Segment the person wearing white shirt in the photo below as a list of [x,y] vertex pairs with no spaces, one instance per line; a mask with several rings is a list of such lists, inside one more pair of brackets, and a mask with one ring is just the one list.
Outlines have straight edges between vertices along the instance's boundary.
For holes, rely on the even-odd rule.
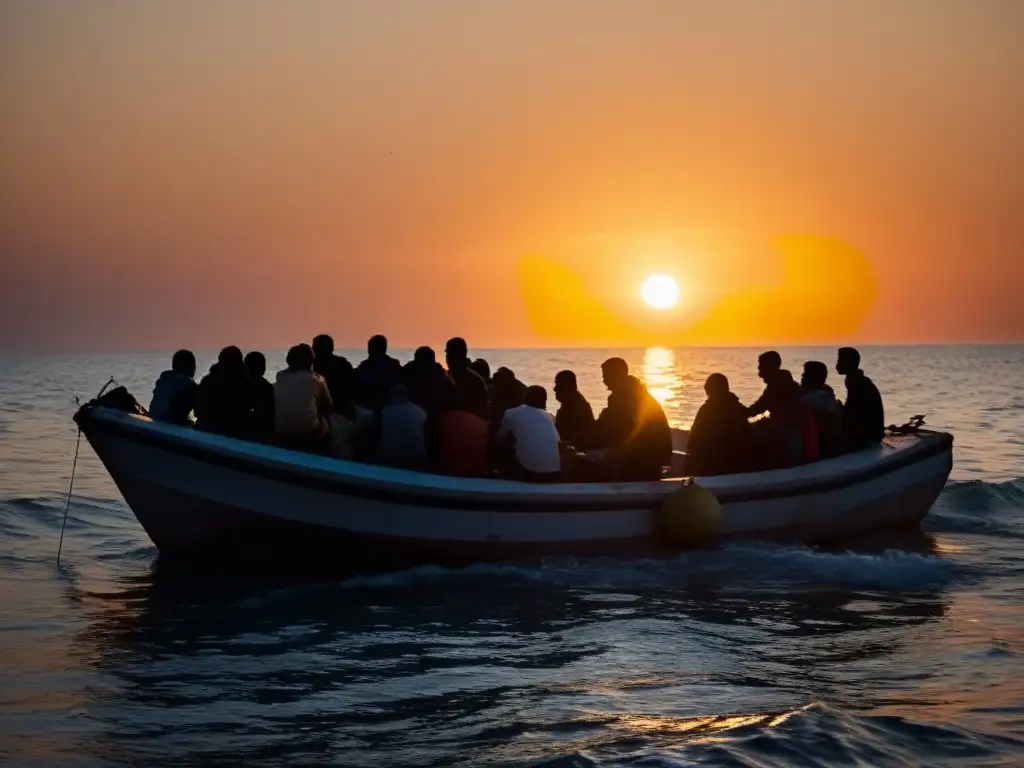
[[546,411],[547,392],[541,386],[531,386],[527,388],[524,404],[505,411],[495,441],[503,477],[531,482],[558,482],[561,478],[560,440],[554,417]]

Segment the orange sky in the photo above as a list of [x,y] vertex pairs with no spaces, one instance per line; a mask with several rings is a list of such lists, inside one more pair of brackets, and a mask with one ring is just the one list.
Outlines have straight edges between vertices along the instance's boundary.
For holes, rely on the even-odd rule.
[[[304,0],[296,3],[256,0],[5,0],[0,9],[0,346],[87,350],[289,344],[325,330],[346,346],[380,330],[404,347],[465,334],[474,346],[671,342],[1024,340],[1024,46],[1024,4],[1016,0],[774,0]],[[651,271],[670,271],[683,282],[685,299],[676,312],[655,317],[638,303],[639,282]]]

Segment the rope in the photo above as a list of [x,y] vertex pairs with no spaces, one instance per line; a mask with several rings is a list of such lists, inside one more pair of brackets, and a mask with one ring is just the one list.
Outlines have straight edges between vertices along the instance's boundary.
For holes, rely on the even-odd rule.
[[915,415],[906,423],[900,426],[891,425],[886,428],[887,433],[895,435],[901,435],[914,434],[921,431],[925,421],[925,415]]
[[[69,487],[61,530],[57,556],[57,564],[59,567],[63,540],[72,497],[72,493],[80,447],[82,430],[79,425],[77,433],[76,444]],[[92,402],[99,400],[110,386],[115,383],[114,377],[111,377]],[[79,398],[73,395],[77,405],[80,401]]]
[[81,433],[81,429],[79,426],[71,476],[64,515],[61,531],[57,557],[57,564],[59,567],[64,533],[65,529],[72,497],[72,492],[80,445]]

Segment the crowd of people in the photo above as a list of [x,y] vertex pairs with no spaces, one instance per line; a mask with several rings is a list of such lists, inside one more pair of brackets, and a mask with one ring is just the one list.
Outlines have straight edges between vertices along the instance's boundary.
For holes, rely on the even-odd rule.
[[[506,366],[493,372],[485,359],[471,359],[466,342],[457,336],[446,343],[444,367],[430,347],[420,347],[405,366],[389,354],[385,336],[369,339],[366,359],[355,366],[335,352],[332,337],[320,334],[311,343],[293,346],[273,384],[266,379],[266,358],[257,350],[244,355],[237,346],[224,347],[210,371],[197,383],[195,354],[180,349],[156,382],[149,413],[153,419],[214,433],[344,459],[463,477],[500,477],[532,482],[657,480],[673,460],[672,433],[663,408],[620,357],[602,363],[603,381],[609,391],[607,405],[596,418],[572,371],[564,370],[555,375],[553,392],[559,406],[554,416],[547,409],[547,389],[524,383]],[[852,348],[839,349],[836,371],[846,379],[846,405],[840,403],[827,382],[828,366],[815,360],[805,363],[800,384],[783,367],[777,351],[760,355],[757,371],[765,383],[764,394],[751,406],[742,405],[722,373],[711,374],[704,385],[707,399],[696,414],[686,451],[685,473],[704,476],[796,466],[881,442],[885,415],[878,390],[860,368],[860,354]]]

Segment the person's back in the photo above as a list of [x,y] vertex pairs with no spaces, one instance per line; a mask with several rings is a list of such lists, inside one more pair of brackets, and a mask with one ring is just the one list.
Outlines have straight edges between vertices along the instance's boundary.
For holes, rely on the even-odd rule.
[[328,430],[328,418],[333,405],[329,391],[323,378],[312,370],[313,354],[309,346],[303,344],[292,348],[288,354],[288,368],[278,372],[274,386],[275,412],[275,435],[286,445],[303,450],[322,450]]
[[249,435],[253,440],[266,441],[271,439],[275,433],[274,400],[274,386],[265,378],[266,360],[262,353],[253,350],[245,356],[244,362],[250,424]]
[[636,377],[629,375],[626,363],[619,358],[611,358],[602,367],[604,379],[610,391],[607,406],[595,422],[593,448],[608,448],[610,461],[617,466],[622,480],[645,480],[660,478],[661,468],[672,463],[672,437],[667,418],[660,404]]
[[334,354],[334,341],[329,335],[321,334],[314,338],[312,348],[314,359],[312,370],[323,378],[335,406],[345,403],[351,403],[356,385],[356,377],[354,368],[345,357]]
[[329,428],[328,441],[330,455],[334,458],[359,461],[367,459],[368,444],[372,438],[373,411],[357,406],[352,402],[340,408],[335,407],[328,417]]
[[198,428],[211,433],[234,437],[245,437],[250,429],[250,413],[243,355],[238,347],[230,346],[223,349],[219,355],[217,365],[204,377],[199,386],[196,411]]
[[579,392],[575,372],[566,370],[558,373],[555,378],[554,392],[560,406],[555,416],[556,426],[562,441],[577,450],[587,450],[593,438],[595,420],[591,406],[584,396]]
[[847,398],[843,411],[843,427],[848,449],[855,450],[879,444],[884,436],[884,408],[881,396],[877,388],[860,368],[860,356],[858,351],[852,348],[841,348],[839,352],[836,369],[839,374],[846,377]]
[[463,339],[456,337],[449,340],[446,346],[446,356],[449,374],[456,387],[461,405],[469,411],[487,422],[491,416],[490,398],[487,385],[481,377],[471,368],[466,343]]
[[488,422],[465,409],[454,407],[443,409],[428,429],[428,452],[438,470],[445,475],[468,477],[491,477],[488,457],[489,435]]
[[491,382],[491,430],[493,435],[499,428],[505,412],[521,405],[525,402],[527,388],[525,384],[517,378],[512,370],[503,366],[494,373]]
[[427,414],[424,409],[409,399],[405,386],[397,385],[390,392],[389,401],[374,414],[374,459],[376,463],[413,469],[421,469],[425,467],[427,459],[425,431]]
[[368,357],[359,364],[355,370],[356,384],[356,402],[364,407],[375,410],[383,406],[387,401],[392,387],[401,382],[402,366],[396,359],[387,354],[387,339],[379,334],[370,339],[367,346]]
[[422,407],[429,416],[437,415],[441,408],[455,388],[455,384],[441,365],[436,360],[434,351],[428,347],[419,347],[414,354],[414,359],[405,365],[402,370],[402,380],[408,391],[410,400]]
[[505,411],[495,439],[498,446],[511,442],[508,461],[503,463],[503,475],[511,478],[539,482],[559,480],[561,473],[561,462],[559,434],[553,417],[546,409],[546,392],[543,387],[531,386],[527,391],[524,404]]
[[728,379],[722,374],[714,373],[705,382],[706,402],[699,408],[690,431],[686,454],[686,473],[695,476],[708,476],[748,471],[751,467],[750,446],[751,427],[747,419],[747,411],[735,394],[730,391]]
[[[756,423],[752,432],[761,448],[761,469],[770,469],[796,466],[818,459],[818,442],[817,427],[809,407],[801,401],[801,389],[787,369],[773,371],[767,380],[766,396],[769,418]],[[747,408],[747,414],[751,414],[751,408]]]
[[840,455],[844,449],[843,420],[843,408],[831,387],[826,383],[828,370],[826,365],[818,361],[809,361],[805,363],[801,384],[802,395],[800,401],[810,409],[817,427],[818,435],[819,458],[830,458]]
[[153,420],[184,426],[190,424],[190,415],[196,407],[199,386],[194,379],[197,365],[194,354],[187,350],[180,350],[173,355],[171,369],[162,372],[154,386],[153,395],[148,412]]

